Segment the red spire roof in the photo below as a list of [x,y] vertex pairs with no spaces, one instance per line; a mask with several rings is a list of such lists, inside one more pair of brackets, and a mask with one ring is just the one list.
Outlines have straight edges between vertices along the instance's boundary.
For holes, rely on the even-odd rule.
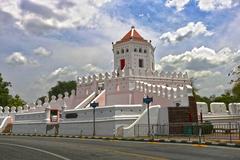
[[119,41],[117,41],[117,43],[126,42],[133,39],[133,40],[138,41],[146,42],[146,41],[136,30],[134,26],[132,26],[130,31]]

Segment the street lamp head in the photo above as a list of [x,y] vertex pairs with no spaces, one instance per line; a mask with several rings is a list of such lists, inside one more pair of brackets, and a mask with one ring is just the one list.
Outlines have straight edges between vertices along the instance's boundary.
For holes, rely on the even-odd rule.
[[90,106],[94,108],[95,108],[100,105],[98,104],[100,103],[98,103],[94,101],[93,103],[90,103]]
[[151,104],[149,103],[153,102],[153,98],[148,96],[144,98],[143,99],[143,103],[147,104]]

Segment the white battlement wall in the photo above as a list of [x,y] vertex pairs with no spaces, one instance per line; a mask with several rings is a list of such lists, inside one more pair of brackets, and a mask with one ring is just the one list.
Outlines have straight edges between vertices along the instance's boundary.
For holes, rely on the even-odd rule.
[[[101,136],[99,135],[110,136],[115,135],[118,127],[123,125],[127,126],[134,122],[145,109],[146,108],[141,105],[117,105],[113,106],[103,107],[96,108],[95,117],[96,115],[96,135]],[[63,119],[61,123],[60,124],[60,134],[69,135],[91,135],[93,130],[93,109],[91,108],[85,108],[87,109],[75,110],[69,110],[64,112],[63,115]],[[72,114],[73,113],[79,115],[75,118],[66,118],[67,113],[68,114]]]
[[197,102],[197,106],[199,121],[200,119],[200,114],[202,111],[203,121],[209,121],[213,123],[220,123],[224,122],[228,123],[230,122],[239,121],[240,119],[240,103],[230,103],[228,106],[229,110],[227,110],[227,107],[225,103],[221,102],[216,102],[210,103],[210,110],[208,113],[208,107],[207,103],[203,102]]

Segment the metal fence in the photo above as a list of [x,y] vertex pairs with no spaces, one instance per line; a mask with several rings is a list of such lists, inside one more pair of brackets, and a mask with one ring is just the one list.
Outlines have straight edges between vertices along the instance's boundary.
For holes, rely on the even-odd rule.
[[[231,142],[235,140],[240,140],[240,122],[222,123],[215,123],[213,124],[209,122],[204,122],[206,123],[181,123],[159,124],[151,124],[150,127],[150,132],[152,137],[155,138],[159,138],[163,137],[171,139],[171,138],[186,139],[190,140],[190,139],[194,140],[194,139],[198,140],[200,139],[204,141],[209,140],[217,140],[221,141],[222,140],[226,140]],[[148,125],[146,124],[139,124],[134,126],[134,136],[137,137],[143,137],[148,136]]]

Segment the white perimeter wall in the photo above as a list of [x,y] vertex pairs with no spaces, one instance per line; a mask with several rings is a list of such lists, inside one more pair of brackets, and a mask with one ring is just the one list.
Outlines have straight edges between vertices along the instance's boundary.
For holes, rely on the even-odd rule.
[[21,122],[25,121],[24,122],[28,121],[32,122],[34,121],[38,121],[38,122],[42,121],[46,119],[46,113],[44,112],[29,112],[31,113],[26,113],[16,114],[15,117],[15,121],[17,122]]
[[[59,134],[66,135],[92,135],[93,133],[93,125],[92,121],[88,121],[90,122],[66,122],[60,123],[59,132]],[[128,119],[124,120],[115,120],[103,121],[99,121],[97,120],[95,125],[96,127],[96,136],[112,136],[117,134],[117,130],[118,126],[127,126],[134,122],[136,120],[132,119],[126,120]]]
[[[147,124],[148,124],[147,108],[142,114],[134,123],[127,127],[124,127],[123,130],[123,135],[124,137],[141,136],[147,136],[148,132],[148,128]],[[149,110],[150,118],[150,124],[159,124],[163,125],[164,124],[168,124],[168,108],[166,107],[162,107],[158,105],[156,106],[151,106]],[[167,126],[165,126],[167,127],[160,131],[153,131],[152,130],[153,134],[157,134],[156,132],[163,132],[158,134],[163,134],[167,135],[169,132],[169,130]]]
[[[101,136],[112,136],[117,134],[117,128],[121,126],[128,126],[134,122],[145,109],[146,108],[141,105],[114,105],[116,106],[102,107],[96,108],[95,117],[96,115],[96,135]],[[92,135],[93,131],[93,109],[91,108],[85,108],[87,109],[73,110],[69,110],[64,112],[62,117],[64,118],[60,124],[59,130],[59,134],[68,135]],[[77,113],[79,117],[75,118],[71,118],[67,119],[65,116],[70,113]]]
[[13,126],[12,132],[16,134],[45,134],[46,132],[46,123],[32,123],[28,122],[30,123],[14,123]]

